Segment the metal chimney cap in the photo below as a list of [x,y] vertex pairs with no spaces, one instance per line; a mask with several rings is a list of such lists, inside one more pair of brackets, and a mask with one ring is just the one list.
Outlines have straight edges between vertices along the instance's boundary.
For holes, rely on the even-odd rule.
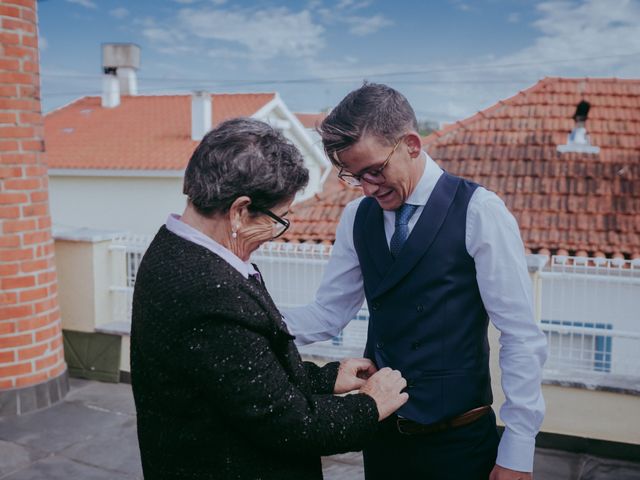
[[132,43],[106,43],[102,45],[102,69],[127,67],[138,70],[140,66],[140,46]]
[[577,104],[575,115],[574,113],[573,119],[577,122],[586,122],[590,108],[589,102],[583,100]]

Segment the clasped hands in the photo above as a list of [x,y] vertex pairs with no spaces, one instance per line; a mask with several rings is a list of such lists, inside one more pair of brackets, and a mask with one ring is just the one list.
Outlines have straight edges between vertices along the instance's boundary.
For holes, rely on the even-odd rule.
[[[348,358],[341,361],[334,389],[334,394],[341,394],[357,390],[370,396],[375,400],[379,415],[379,420],[386,418],[403,405],[409,398],[408,393],[402,391],[408,384],[399,371],[386,367],[378,370],[371,360],[363,358]],[[532,480],[532,474],[528,472],[519,472],[496,465],[490,475],[490,480]]]
[[357,390],[372,397],[376,403],[379,415],[379,420],[386,418],[403,405],[409,398],[408,393],[401,391],[407,386],[407,382],[401,375],[399,371],[386,367],[378,370],[371,360],[362,358],[348,358],[341,361],[333,393],[340,394]]

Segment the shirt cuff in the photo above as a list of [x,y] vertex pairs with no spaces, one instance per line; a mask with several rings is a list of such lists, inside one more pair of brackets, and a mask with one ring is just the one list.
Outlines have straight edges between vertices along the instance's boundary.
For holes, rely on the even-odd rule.
[[519,435],[507,428],[505,428],[499,444],[496,464],[509,469],[522,472],[533,472],[533,462],[535,450],[535,437],[531,437]]

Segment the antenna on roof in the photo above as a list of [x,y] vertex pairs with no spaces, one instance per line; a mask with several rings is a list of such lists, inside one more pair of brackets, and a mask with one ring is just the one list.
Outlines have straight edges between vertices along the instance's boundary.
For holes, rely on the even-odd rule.
[[576,111],[573,117],[576,123],[570,134],[568,136],[566,145],[557,145],[557,151],[561,153],[575,152],[596,154],[600,151],[599,147],[591,145],[590,139],[585,126],[590,108],[590,105],[587,101],[583,100],[577,105]]

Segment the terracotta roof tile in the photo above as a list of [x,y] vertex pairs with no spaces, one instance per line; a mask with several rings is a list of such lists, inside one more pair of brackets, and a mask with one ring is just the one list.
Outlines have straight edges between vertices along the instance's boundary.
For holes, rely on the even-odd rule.
[[[114,108],[102,108],[100,97],[84,97],[62,108],[47,114],[44,121],[45,129],[45,145],[49,168],[83,169],[183,170],[198,142],[191,140],[191,95],[145,95],[141,96],[123,96],[120,105]],[[251,116],[275,97],[275,93],[260,94],[212,94],[212,121],[214,126],[222,121],[239,116]]]
[[[518,220],[526,248],[534,251],[603,253],[611,256],[619,252],[629,257],[640,251],[640,80],[546,78],[530,88],[468,118],[442,128],[425,139],[425,149],[446,170],[478,182],[501,196]],[[285,239],[303,241],[334,240],[339,213],[349,201],[361,195],[361,191],[344,186],[331,174],[323,194],[296,206],[291,230]],[[584,99],[590,103],[591,107],[586,125],[592,143],[601,149],[599,154],[559,153],[556,145],[564,144],[574,124],[572,117],[579,102]]]
[[298,118],[305,128],[312,129],[317,128],[327,115],[327,113],[320,112],[322,113],[295,113],[296,117]]

